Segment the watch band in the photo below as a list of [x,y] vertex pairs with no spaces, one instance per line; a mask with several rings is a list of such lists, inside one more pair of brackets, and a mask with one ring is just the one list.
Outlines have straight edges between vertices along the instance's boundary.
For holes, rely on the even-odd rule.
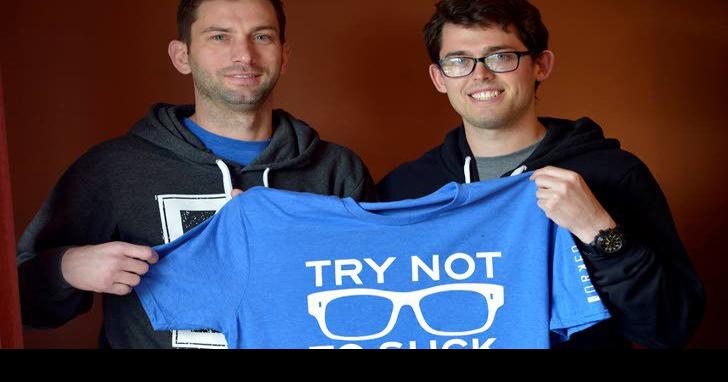
[[626,244],[625,234],[618,224],[615,228],[611,228],[600,231],[594,241],[588,245],[592,251],[599,255],[606,256],[614,256],[622,252]]

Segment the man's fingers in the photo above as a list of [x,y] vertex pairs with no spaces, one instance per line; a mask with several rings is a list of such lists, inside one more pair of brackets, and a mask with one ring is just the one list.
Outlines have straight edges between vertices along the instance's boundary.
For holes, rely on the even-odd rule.
[[537,170],[532,174],[531,179],[533,180],[537,178],[542,176],[546,176],[566,181],[571,181],[575,180],[578,176],[578,174],[572,171],[559,168],[552,166],[548,166]]
[[151,258],[146,261],[151,264],[156,264],[159,260],[159,255],[157,252],[150,248],[150,249],[152,253]]
[[535,171],[534,172],[529,179],[533,180],[541,176],[553,176],[553,169],[555,169],[556,168],[552,166],[548,166],[539,169]]
[[111,289],[106,293],[120,296],[124,296],[130,294],[132,290],[131,286],[124,284],[116,283],[111,286]]
[[541,175],[534,178],[534,181],[539,189],[559,189],[563,188],[563,181],[557,178],[552,177],[547,175]]
[[123,255],[127,257],[130,257],[145,261],[151,264],[154,264],[158,262],[159,258],[158,254],[150,247],[143,246],[126,243],[114,243],[115,247],[113,248],[118,251]]
[[126,258],[122,265],[122,271],[128,272],[139,275],[143,275],[147,273],[149,269],[149,265],[146,262],[130,258]]
[[133,288],[140,284],[141,278],[139,275],[133,273],[125,272],[118,272],[115,276],[115,285],[119,284],[126,285]]
[[536,194],[537,199],[540,200],[549,200],[554,198],[558,194],[554,191],[549,189],[539,189]]

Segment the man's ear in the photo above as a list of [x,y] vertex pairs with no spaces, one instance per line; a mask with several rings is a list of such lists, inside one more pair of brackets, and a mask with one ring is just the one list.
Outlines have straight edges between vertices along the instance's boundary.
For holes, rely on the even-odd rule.
[[169,43],[168,49],[168,53],[171,60],[175,68],[182,74],[186,75],[191,73],[191,68],[189,62],[188,48],[186,43],[178,40],[174,40]]
[[282,47],[282,57],[281,74],[285,74],[287,71],[290,60],[292,54],[292,50],[288,43],[284,43]]
[[439,92],[445,94],[447,93],[447,89],[445,85],[445,79],[439,67],[435,64],[431,64],[429,68],[429,73],[434,86]]
[[545,81],[549,77],[553,70],[555,63],[555,54],[551,51],[547,50],[543,52],[536,58],[534,68],[536,81],[540,82]]

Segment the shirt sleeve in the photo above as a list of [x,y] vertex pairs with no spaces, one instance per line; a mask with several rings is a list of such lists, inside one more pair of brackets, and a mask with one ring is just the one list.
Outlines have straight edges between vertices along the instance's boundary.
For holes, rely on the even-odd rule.
[[223,332],[230,323],[236,321],[237,310],[246,287],[248,276],[248,243],[241,211],[242,206],[240,202],[243,197],[238,197],[226,205],[214,216],[170,244],[154,248],[160,256],[160,261],[151,267],[135,290],[155,330],[183,330],[212,329]]
[[553,241],[551,284],[551,311],[550,330],[556,334],[556,341],[566,341],[573,334],[586,329],[611,317],[595,289],[581,254],[570,232],[552,223]]
[[57,328],[89,310],[93,303],[93,293],[73,288],[62,276],[61,259],[68,248],[106,243],[117,240],[117,220],[112,207],[112,194],[105,176],[112,171],[108,164],[109,150],[97,147],[86,153],[66,170],[18,241],[16,255],[23,324],[35,328]]

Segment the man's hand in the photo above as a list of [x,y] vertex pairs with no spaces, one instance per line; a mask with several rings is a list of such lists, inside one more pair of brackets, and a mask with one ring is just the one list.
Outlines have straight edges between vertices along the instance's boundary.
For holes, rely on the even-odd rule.
[[530,179],[534,181],[538,187],[537,195],[538,205],[550,219],[560,226],[568,230],[586,244],[591,243],[602,230],[616,227],[616,223],[598,201],[580,175],[574,172],[550,166],[535,171]]
[[64,253],[61,263],[62,274],[66,281],[76,289],[117,295],[121,296],[130,294],[133,288],[141,282],[141,276],[147,273],[149,269],[149,264],[156,264],[159,258],[158,254],[149,247],[139,246],[121,242],[112,242],[104,244],[71,248]]

